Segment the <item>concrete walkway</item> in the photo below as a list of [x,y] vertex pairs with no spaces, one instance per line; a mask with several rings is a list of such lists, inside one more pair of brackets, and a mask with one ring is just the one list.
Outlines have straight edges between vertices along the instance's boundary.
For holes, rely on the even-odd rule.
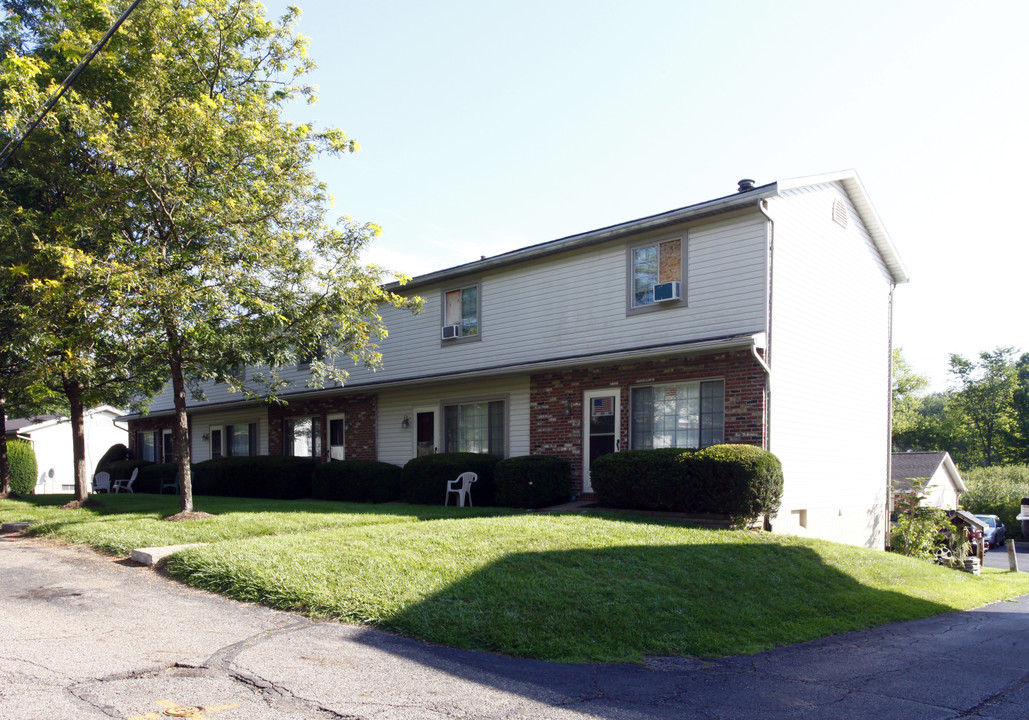
[[710,661],[672,658],[651,660],[647,665],[562,665],[438,647],[373,630],[329,622],[322,623],[190,589],[129,561],[116,561],[88,551],[19,538],[0,538],[0,718],[71,720],[188,717],[221,720],[344,718],[368,720],[470,718],[610,719],[735,718],[1027,718],[1029,704],[1029,598],[759,653]]

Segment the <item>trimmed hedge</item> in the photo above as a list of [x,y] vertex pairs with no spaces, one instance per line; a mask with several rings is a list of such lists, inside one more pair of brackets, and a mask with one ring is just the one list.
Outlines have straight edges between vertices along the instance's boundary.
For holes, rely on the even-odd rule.
[[591,469],[593,489],[602,504],[622,508],[705,514],[728,515],[734,526],[745,526],[764,515],[774,515],[779,510],[783,488],[783,476],[780,462],[774,455],[755,446],[722,444],[701,450],[675,449],[634,450],[608,454],[595,460]]
[[114,463],[124,461],[129,458],[129,452],[127,447],[123,444],[119,443],[111,446],[100,459],[96,465],[95,472],[110,472],[109,466]]
[[473,453],[439,453],[411,459],[404,467],[401,476],[401,497],[409,503],[422,504],[443,505],[446,498],[447,482],[454,480],[463,472],[475,472],[479,478],[472,486],[471,498],[475,506],[488,506],[494,504],[494,470],[500,458],[489,455]]
[[116,477],[112,472],[112,482],[116,479],[127,479],[131,476],[132,468],[139,466],[139,474],[133,486],[133,493],[144,493],[159,494],[164,480],[174,478],[180,469],[177,463],[164,463],[156,464],[148,461],[128,460],[123,465],[127,468]]
[[502,460],[496,465],[494,478],[495,490],[495,501],[497,505],[522,508],[541,508],[565,502],[569,499],[571,490],[571,464],[565,459],[542,455],[514,457]]
[[20,495],[29,495],[34,494],[38,476],[38,469],[36,457],[31,443],[21,439],[8,439],[7,447],[10,475],[10,489],[12,493]]
[[318,499],[339,501],[385,503],[395,501],[400,497],[402,467],[390,463],[365,460],[343,460],[324,463],[317,466],[312,476],[312,495]]
[[314,459],[288,456],[245,456],[217,458],[198,463],[192,467],[192,487],[194,495],[208,495],[278,499],[297,499],[311,496],[312,476],[316,466]]

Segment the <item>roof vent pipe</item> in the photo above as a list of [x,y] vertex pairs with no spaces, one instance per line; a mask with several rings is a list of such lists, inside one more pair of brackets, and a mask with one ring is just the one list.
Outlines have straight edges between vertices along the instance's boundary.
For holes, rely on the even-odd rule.
[[754,189],[754,185],[755,181],[751,179],[742,179],[738,181],[738,192],[746,192]]

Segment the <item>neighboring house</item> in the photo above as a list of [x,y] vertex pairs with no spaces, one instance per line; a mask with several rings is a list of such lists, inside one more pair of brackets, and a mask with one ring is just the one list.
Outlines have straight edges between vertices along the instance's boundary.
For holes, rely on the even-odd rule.
[[920,505],[957,511],[960,494],[968,490],[948,452],[903,452],[892,454],[892,467],[891,474],[894,494],[909,492],[912,486],[912,480],[923,478],[930,479],[923,489],[924,498]]
[[[41,494],[74,492],[74,471],[71,422],[69,418],[58,415],[42,415],[30,418],[8,419],[6,423],[7,439],[20,438],[31,442],[37,459],[38,479],[35,493]],[[97,463],[108,449],[115,444],[127,444],[128,435],[124,424],[118,426],[117,421],[124,416],[123,412],[109,406],[102,406],[86,412],[84,417],[85,453],[87,476],[91,479]]]
[[[894,285],[908,281],[906,271],[855,172],[848,171],[757,186],[747,180],[731,195],[416,277],[396,292],[424,297],[425,311],[417,315],[389,308],[382,312],[390,334],[381,344],[383,367],[375,373],[356,366],[345,388],[306,389],[307,368],[289,369],[294,383],[284,406],[247,401],[216,383],[205,387],[206,400],[190,404],[191,451],[194,462],[228,454],[290,454],[329,458],[377,459],[401,465],[419,454],[460,450],[510,456],[547,453],[571,460],[578,497],[592,498],[588,464],[598,455],[627,448],[696,447],[725,442],[765,446],[782,460],[786,480],[783,503],[772,529],[880,548],[885,547],[890,458],[891,318]],[[149,414],[132,418],[130,441],[138,457],[158,461],[171,459],[172,401],[168,389],[153,401]]]

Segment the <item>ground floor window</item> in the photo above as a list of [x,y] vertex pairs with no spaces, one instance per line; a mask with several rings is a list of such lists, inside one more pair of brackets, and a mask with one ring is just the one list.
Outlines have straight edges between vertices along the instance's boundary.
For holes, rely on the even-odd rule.
[[299,418],[287,418],[284,422],[285,455],[320,458],[322,445],[321,417],[301,417]]
[[157,433],[153,432],[136,432],[136,455],[137,459],[150,462],[156,462],[157,458],[156,454],[157,450]]
[[225,437],[226,441],[225,450],[225,456],[254,456],[258,454],[257,433],[257,423],[225,425]]
[[444,406],[444,445],[447,452],[468,452],[495,455],[503,458],[505,452],[505,401],[490,401]]
[[700,448],[722,443],[724,436],[724,380],[671,383],[631,388],[631,448],[636,449],[663,448]]

